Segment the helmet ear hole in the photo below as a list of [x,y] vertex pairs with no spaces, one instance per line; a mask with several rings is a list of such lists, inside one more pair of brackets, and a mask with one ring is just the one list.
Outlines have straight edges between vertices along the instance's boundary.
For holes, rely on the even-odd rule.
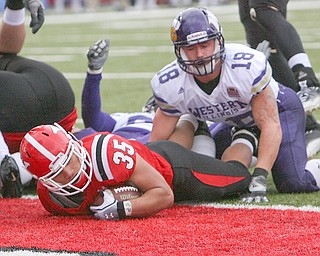
[[30,158],[31,158],[30,154],[28,153],[30,152],[25,152],[29,159]]

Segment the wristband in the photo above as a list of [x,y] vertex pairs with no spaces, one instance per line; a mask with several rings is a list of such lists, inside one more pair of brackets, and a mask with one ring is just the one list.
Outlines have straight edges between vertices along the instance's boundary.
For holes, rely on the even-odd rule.
[[6,7],[7,7],[12,10],[16,10],[23,9],[25,7],[24,2],[23,0],[7,0],[6,3]]
[[132,208],[131,203],[130,201],[123,201],[121,202],[117,202],[117,208],[119,219],[123,219],[129,216],[131,216],[132,212]]
[[5,8],[3,15],[3,23],[5,23],[12,26],[16,26],[21,25],[25,23],[25,9],[22,9],[14,10],[7,7],[8,8]]
[[97,69],[99,70],[95,70],[88,68],[87,71],[89,74],[101,74],[103,70],[103,68]]
[[268,173],[265,169],[257,167],[257,168],[254,169],[253,176],[259,176],[261,175],[265,177],[266,179],[268,175]]

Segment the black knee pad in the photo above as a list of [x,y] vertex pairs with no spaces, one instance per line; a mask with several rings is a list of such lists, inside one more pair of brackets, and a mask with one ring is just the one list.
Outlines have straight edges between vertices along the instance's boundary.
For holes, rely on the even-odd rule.
[[232,131],[232,144],[239,143],[243,143],[247,145],[252,149],[253,155],[256,155],[257,153],[259,137],[260,137],[260,130],[257,128],[259,127],[253,126],[255,127],[243,128],[233,128]]

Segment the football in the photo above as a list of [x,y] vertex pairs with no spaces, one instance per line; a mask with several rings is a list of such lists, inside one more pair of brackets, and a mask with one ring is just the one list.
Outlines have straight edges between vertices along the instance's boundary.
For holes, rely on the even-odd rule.
[[115,199],[119,201],[124,201],[140,197],[143,194],[135,187],[131,186],[127,186],[123,185],[125,186],[115,186],[107,188],[111,191]]
[[[106,188],[106,190],[110,190],[114,198],[119,201],[124,201],[140,197],[142,194],[136,187],[125,185],[118,185],[120,186],[115,186]],[[99,193],[95,199],[93,205],[98,206],[96,205],[100,205],[103,203],[103,199],[101,194]]]

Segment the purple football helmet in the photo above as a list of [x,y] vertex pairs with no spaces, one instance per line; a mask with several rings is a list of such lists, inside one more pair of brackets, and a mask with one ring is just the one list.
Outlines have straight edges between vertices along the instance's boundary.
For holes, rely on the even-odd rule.
[[[192,7],[181,12],[174,20],[171,27],[171,39],[174,45],[175,54],[179,65],[181,69],[188,73],[199,76],[204,76],[213,73],[214,69],[221,66],[225,58],[224,39],[222,33],[222,29],[216,17],[211,12],[204,8],[200,7]],[[199,59],[192,60],[188,60],[184,51],[183,47],[189,46],[205,42],[211,40],[215,40],[215,48],[211,56]]]

